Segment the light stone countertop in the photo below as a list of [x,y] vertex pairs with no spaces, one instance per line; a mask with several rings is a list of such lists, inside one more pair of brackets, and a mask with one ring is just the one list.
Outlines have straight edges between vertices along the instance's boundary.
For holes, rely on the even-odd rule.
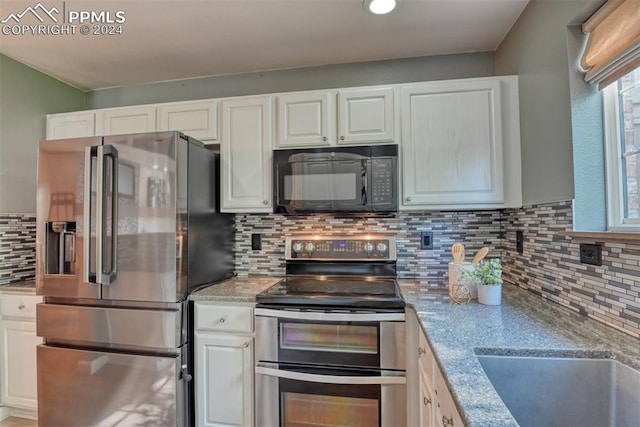
[[31,293],[35,294],[35,281],[24,281],[22,282],[17,282],[4,285],[0,285],[0,292],[20,292]]
[[273,285],[282,279],[282,277],[252,276],[236,276],[224,281],[204,288],[192,293],[189,297],[190,300],[197,301],[241,302],[255,302],[255,295]]
[[640,370],[640,340],[616,330],[511,284],[503,284],[503,300],[501,306],[486,306],[473,301],[462,306],[449,301],[446,289],[430,289],[415,282],[405,280],[399,282],[405,301],[415,309],[461,415],[469,427],[513,427],[518,426],[485,374],[475,354],[538,356],[612,358]]

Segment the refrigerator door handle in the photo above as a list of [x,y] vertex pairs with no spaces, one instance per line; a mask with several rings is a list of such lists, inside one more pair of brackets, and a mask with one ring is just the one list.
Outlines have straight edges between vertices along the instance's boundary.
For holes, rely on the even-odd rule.
[[[100,284],[109,285],[115,281],[117,276],[117,245],[118,223],[118,151],[114,146],[110,145],[98,146],[97,193],[97,210],[98,214],[97,227],[98,231],[97,248],[97,270]],[[109,191],[111,194],[111,228],[110,263],[105,263],[104,253],[105,236],[107,233],[107,225],[105,208],[108,204],[109,196]],[[105,162],[106,158],[110,158],[112,166],[111,171],[111,182],[106,181],[106,173]],[[109,269],[105,272],[105,264],[109,264]]]
[[97,146],[90,146],[85,148],[84,181],[84,222],[83,226],[84,238],[83,278],[85,283],[98,283],[98,278],[97,271],[91,271],[91,258],[92,260],[91,242],[92,238],[91,233],[91,203],[93,186],[92,179],[93,158],[97,156]]

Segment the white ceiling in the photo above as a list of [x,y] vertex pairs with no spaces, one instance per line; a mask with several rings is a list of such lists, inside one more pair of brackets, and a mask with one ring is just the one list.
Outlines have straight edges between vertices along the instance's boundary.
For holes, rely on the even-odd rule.
[[[94,89],[159,81],[256,71],[410,57],[495,50],[527,4],[528,0],[402,0],[398,9],[388,16],[377,16],[364,13],[361,0],[127,0],[41,1],[49,9],[55,5],[60,11],[58,17],[68,16],[69,11],[124,11],[126,20],[122,25],[123,35],[80,35],[78,24],[75,35],[6,35],[0,32],[0,52],[82,89]],[[0,5],[0,21],[38,4],[38,0],[25,1],[1,0]],[[26,14],[19,23],[40,24],[33,15]]]

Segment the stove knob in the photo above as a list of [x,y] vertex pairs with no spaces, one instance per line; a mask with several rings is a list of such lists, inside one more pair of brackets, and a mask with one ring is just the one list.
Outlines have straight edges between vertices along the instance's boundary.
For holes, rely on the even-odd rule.
[[363,248],[367,255],[371,255],[374,249],[374,245],[372,243],[368,242],[363,246]]
[[386,244],[381,242],[377,244],[377,251],[381,254],[382,254],[386,253],[388,248]]
[[315,248],[314,244],[310,242],[308,242],[305,247],[306,252],[310,255],[314,252]]
[[295,242],[292,246],[292,248],[293,252],[297,254],[303,251],[303,247],[302,243],[298,242]]

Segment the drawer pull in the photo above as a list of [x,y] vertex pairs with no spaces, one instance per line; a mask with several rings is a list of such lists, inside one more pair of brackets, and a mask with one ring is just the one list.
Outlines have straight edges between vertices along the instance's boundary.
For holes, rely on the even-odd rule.
[[419,347],[418,350],[418,354],[419,356],[426,353],[426,350],[421,347]]
[[21,302],[18,306],[18,309],[21,310],[25,309],[26,308],[25,304]]
[[425,397],[423,399],[423,404],[426,406],[431,404],[432,402],[433,401],[429,398]]
[[248,348],[250,344],[250,343],[251,342],[247,342],[242,345],[246,348]]
[[219,319],[219,323],[222,324],[226,322],[224,321],[226,321],[224,317],[222,317]]
[[448,418],[445,416],[443,416],[442,419],[442,425],[446,427],[447,426],[453,426],[453,418]]

